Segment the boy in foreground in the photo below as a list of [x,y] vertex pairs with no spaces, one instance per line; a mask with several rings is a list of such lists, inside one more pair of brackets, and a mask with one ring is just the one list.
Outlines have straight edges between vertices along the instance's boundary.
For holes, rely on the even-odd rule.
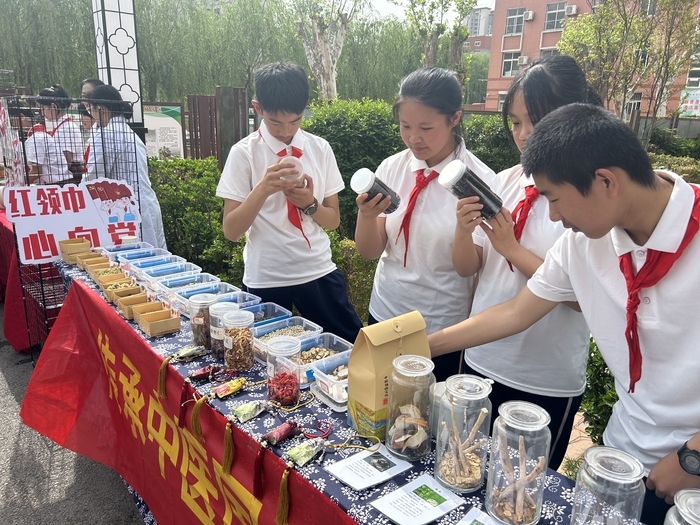
[[647,156],[633,132],[624,123],[603,108],[574,103],[552,112],[537,125],[528,139],[521,159],[525,173],[532,173],[537,189],[549,200],[550,218],[569,228],[547,253],[545,261],[518,295],[467,320],[428,336],[433,356],[490,342],[525,330],[553,309],[561,301],[577,301],[605,360],[614,377],[619,399],[603,436],[603,444],[626,451],[640,460],[645,466],[647,491],[642,519],[648,525],[661,522],[678,489],[700,486],[700,324],[697,319],[700,305],[700,235],[700,189],[670,172],[654,172]]
[[[261,67],[255,74],[256,99],[252,106],[263,119],[259,129],[234,145],[227,158],[217,190],[216,195],[224,198],[223,227],[225,237],[234,242],[246,233],[246,243],[243,254],[245,268],[243,282],[249,292],[291,310],[294,305],[302,316],[322,326],[324,330],[353,342],[362,324],[348,299],[345,278],[332,261],[329,237],[323,229],[335,230],[340,223],[338,193],[345,187],[332,150],[324,139],[300,130],[303,113],[309,98],[309,88],[306,72],[296,64],[275,63]],[[298,172],[292,162],[280,162],[283,157],[296,157],[303,163],[303,174]]]

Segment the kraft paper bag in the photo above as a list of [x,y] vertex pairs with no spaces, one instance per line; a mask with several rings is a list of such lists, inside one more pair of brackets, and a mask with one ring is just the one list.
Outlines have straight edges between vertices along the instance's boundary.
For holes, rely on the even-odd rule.
[[426,325],[421,313],[414,311],[361,329],[357,337],[349,358],[348,397],[348,406],[349,422],[360,435],[373,435],[383,440],[385,436],[388,411],[388,399],[389,377],[393,368],[392,361],[399,355],[417,355],[431,358],[430,351],[425,330]]

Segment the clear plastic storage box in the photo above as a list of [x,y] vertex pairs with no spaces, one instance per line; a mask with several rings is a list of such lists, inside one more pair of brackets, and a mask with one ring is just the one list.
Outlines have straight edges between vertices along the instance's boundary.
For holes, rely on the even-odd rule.
[[[347,391],[348,379],[337,379],[332,376],[333,371],[342,366],[347,367],[349,360],[352,344],[349,349],[311,364],[311,372],[314,376],[316,389],[320,391],[322,395],[326,397],[337,405],[341,405],[346,408],[348,397]],[[335,405],[328,403],[330,407],[336,409]],[[326,401],[322,396],[321,401]]]
[[164,255],[172,255],[170,251],[158,248],[151,248],[147,249],[128,250],[116,255],[116,261],[123,270],[130,270],[131,263],[137,260]]
[[156,281],[153,286],[159,288],[155,293],[165,303],[170,307],[173,312],[178,309],[173,307],[178,301],[176,292],[186,287],[193,287],[208,284],[217,283],[221,282],[220,278],[209,273],[199,273],[187,275],[177,275],[170,277],[162,278]]
[[296,337],[300,339],[307,338],[322,333],[322,327],[304,318],[298,316],[294,316],[289,318],[255,327],[253,328],[254,342],[254,350],[255,358],[263,364],[267,364],[267,340],[273,337],[280,336],[289,336]]
[[[295,364],[299,371],[299,377],[301,388],[308,387],[310,383],[314,381],[314,373],[312,369],[312,365],[333,357],[340,353],[346,352],[351,350],[353,345],[347,341],[331,333],[322,333],[301,339],[301,350],[300,357],[302,364]],[[311,361],[308,360],[313,357],[312,352],[314,348],[321,349],[337,353]],[[289,369],[293,366],[291,362],[284,363]]]
[[136,242],[138,243],[103,246],[99,248],[104,256],[108,258],[112,263],[116,263],[118,255],[125,253],[128,251],[141,250],[155,248],[150,243],[144,242]]
[[174,255],[162,255],[143,259],[139,259],[129,264],[130,269],[124,272],[127,276],[132,276],[138,280],[141,272],[146,269],[158,266],[181,262],[186,262],[186,260],[182,257]]
[[243,291],[239,291],[234,293],[225,295],[220,298],[218,302],[232,302],[238,304],[239,308],[243,309],[249,306],[255,305],[260,303],[262,299],[258,296]]
[[254,313],[254,326],[260,326],[288,318],[292,316],[292,312],[275,303],[266,302],[240,308]]
[[215,282],[201,285],[195,285],[181,289],[175,292],[174,298],[171,306],[176,307],[185,317],[189,316],[189,312],[191,307],[189,299],[194,295],[206,293],[215,295],[217,297],[216,302],[220,301],[228,295],[236,293],[240,291],[239,287],[223,282]]

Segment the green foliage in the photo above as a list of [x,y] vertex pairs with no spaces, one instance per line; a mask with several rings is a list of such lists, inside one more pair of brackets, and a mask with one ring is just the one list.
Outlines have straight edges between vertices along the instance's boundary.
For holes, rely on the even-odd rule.
[[464,125],[464,135],[467,148],[475,155],[497,173],[520,162],[520,154],[517,148],[510,139],[504,128],[500,115],[494,116],[471,115]]
[[471,52],[465,57],[466,65],[466,73],[467,81],[464,88],[465,92],[464,100],[467,105],[474,103],[479,103],[484,101],[486,94],[489,60],[491,54],[482,52]]
[[691,157],[695,159],[700,159],[700,144],[697,139],[682,139],[677,137],[673,131],[666,129],[656,128],[651,132],[650,143],[648,149],[649,152],[677,157]]
[[387,102],[364,99],[360,101],[339,100],[311,106],[311,118],[303,120],[302,127],[307,131],[324,138],[329,142],[335,154],[339,168],[347,188],[339,194],[341,223],[339,232],[342,237],[350,238],[354,236],[357,207],[355,202],[356,196],[349,187],[350,178],[357,169],[364,167],[375,170],[384,159],[402,149],[404,146],[392,116],[391,107]]
[[668,155],[656,154],[650,153],[649,157],[653,167],[656,169],[666,169],[683,176],[687,182],[700,184],[700,161],[696,159],[688,157],[676,157]]
[[562,474],[568,478],[575,481],[578,473],[579,468],[584,461],[583,455],[574,458],[570,457],[565,457],[559,469]]
[[204,271],[217,275],[233,285],[240,286],[242,275],[242,253],[243,241],[234,244],[224,238],[221,222],[222,199],[214,196],[220,175],[216,158],[211,157],[203,160],[183,159],[160,161],[153,158],[149,159],[149,169],[151,181],[160,203],[163,218],[167,244],[170,251],[202,267]]
[[603,432],[612,413],[613,406],[618,399],[615,390],[614,380],[598,349],[596,342],[591,338],[590,342],[587,372],[587,386],[580,409],[587,426],[587,431],[594,444],[601,443]]

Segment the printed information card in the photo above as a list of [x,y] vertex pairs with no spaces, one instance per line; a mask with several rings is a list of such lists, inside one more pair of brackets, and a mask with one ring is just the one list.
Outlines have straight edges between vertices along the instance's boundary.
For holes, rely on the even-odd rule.
[[392,456],[383,445],[376,452],[364,451],[323,468],[339,480],[355,490],[362,490],[388,480],[411,467],[411,463]]
[[457,525],[498,525],[498,523],[487,514],[475,507],[472,507],[462,520],[459,521]]
[[423,474],[413,481],[391,493],[370,503],[375,508],[394,522],[400,525],[424,525],[436,520],[466,502],[463,499],[440,485],[429,475]]

